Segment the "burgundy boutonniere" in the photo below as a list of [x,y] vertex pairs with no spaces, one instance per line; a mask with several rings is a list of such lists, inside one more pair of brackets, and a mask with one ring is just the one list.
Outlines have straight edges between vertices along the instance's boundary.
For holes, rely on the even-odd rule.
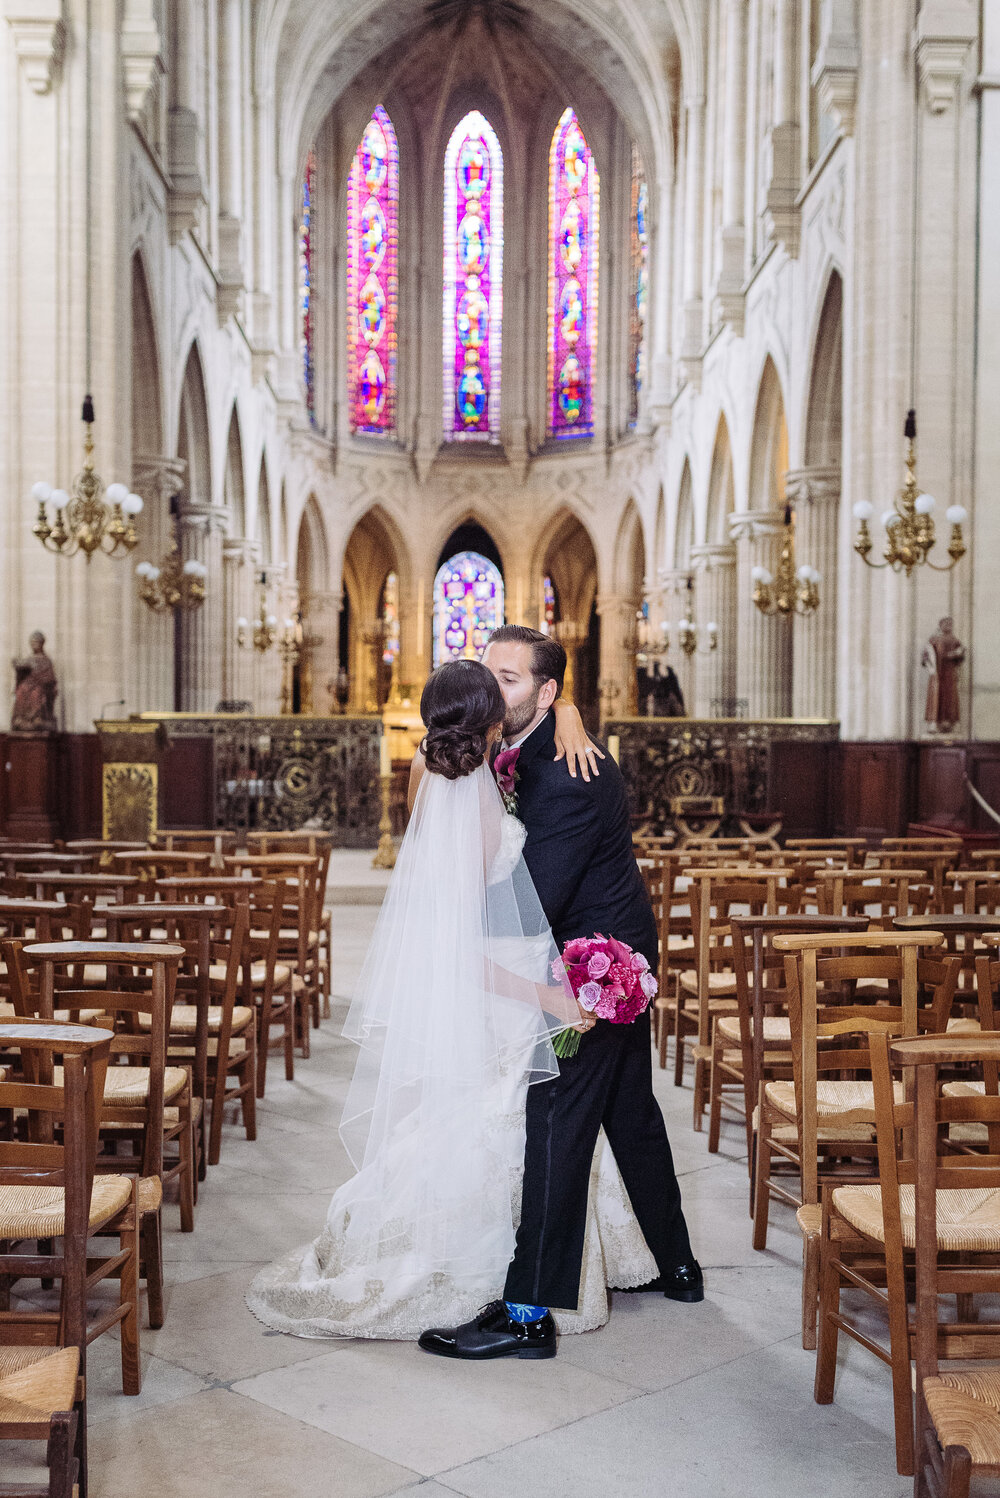
[[516,815],[517,805],[516,786],[519,778],[516,771],[516,766],[520,753],[520,747],[499,751],[494,761],[493,768],[506,809],[511,815]]

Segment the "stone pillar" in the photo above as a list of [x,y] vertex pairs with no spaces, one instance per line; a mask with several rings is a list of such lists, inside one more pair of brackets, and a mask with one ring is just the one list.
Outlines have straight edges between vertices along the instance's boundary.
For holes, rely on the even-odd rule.
[[692,96],[685,100],[686,125],[683,283],[683,334],[682,353],[685,361],[698,361],[702,346],[702,195],[703,144],[705,101],[703,96]]
[[330,691],[336,679],[339,662],[339,624],[344,595],[338,591],[316,591],[308,594],[303,600],[304,664],[309,664],[307,674],[311,682],[311,712],[326,716],[332,711],[331,704],[334,700]]
[[809,564],[821,573],[819,608],[810,616],[795,615],[793,626],[792,714],[796,717],[836,717],[837,707],[837,557],[841,478],[839,466],[818,466],[788,472],[785,477],[785,496],[795,507],[796,565]]
[[800,178],[799,128],[797,114],[797,71],[798,67],[797,26],[798,0],[774,0],[773,66],[773,116],[768,145],[767,185],[764,205],[765,228],[769,239],[783,243],[793,259],[798,253],[800,215],[796,203]]
[[252,659],[253,649],[239,645],[237,622],[240,617],[248,619],[251,628],[259,610],[259,587],[256,568],[259,556],[258,544],[246,538],[226,537],[222,547],[223,575],[223,615],[222,630],[223,652],[223,698],[228,701],[243,700],[253,701],[254,668]]
[[681,648],[679,626],[690,610],[694,616],[694,600],[693,573],[688,569],[661,570],[660,576],[662,588],[660,610],[656,622],[662,619],[670,623],[670,647],[668,661],[673,667],[681,687],[686,710],[689,715],[693,714],[694,677],[694,665],[693,654],[689,655]]
[[219,279],[218,294],[220,311],[224,317],[236,310],[243,281],[242,258],[243,182],[243,34],[245,22],[243,0],[223,0],[219,28],[219,50],[220,54],[218,127],[219,135]]
[[[281,709],[282,667],[281,649],[276,646],[266,652],[254,652],[252,697],[255,711],[262,715],[278,715]],[[261,569],[268,612],[276,616],[279,631],[284,629],[286,621],[295,610],[289,607],[285,596],[286,562],[266,565]]]
[[[129,684],[125,695],[141,710],[174,710],[175,628],[173,610],[157,615],[140,600],[136,584],[135,605],[137,620],[134,682]],[[171,503],[182,490],[186,469],[184,461],[163,456],[137,453],[133,455],[132,476],[133,487],[144,499],[141,540],[133,560],[132,571],[139,562],[146,561],[158,566],[170,546],[174,531],[171,519]]]
[[[694,692],[691,712],[694,717],[730,716],[736,694],[737,650],[737,586],[736,569],[737,547],[725,544],[705,544],[691,547],[691,562],[695,580],[694,594],[695,602],[694,612],[698,633],[698,647],[694,659]],[[710,624],[715,626],[716,649],[710,649]]]
[[223,695],[223,539],[229,514],[220,507],[187,502],[181,497],[178,521],[180,551],[185,560],[193,558],[202,562],[207,570],[205,580],[206,598],[201,608],[194,611],[182,611],[178,619],[179,710],[193,712],[212,712]]
[[635,660],[635,626],[636,604],[634,600],[612,595],[598,595],[597,612],[600,619],[600,666],[599,685],[602,723],[614,717],[635,715],[637,710],[637,690]]
[[717,320],[730,322],[739,334],[743,330],[743,298],[741,292],[744,276],[745,242],[744,211],[746,162],[745,158],[747,7],[744,0],[725,0],[725,46],[726,52],[723,140],[722,218],[717,257],[719,275],[713,311]]
[[747,703],[747,714],[751,720],[788,717],[791,712],[792,630],[789,618],[764,616],[752,600],[754,585],[751,574],[754,565],[762,565],[775,574],[783,529],[783,511],[761,510],[730,515],[730,530],[737,547],[737,618],[738,632],[736,697]]

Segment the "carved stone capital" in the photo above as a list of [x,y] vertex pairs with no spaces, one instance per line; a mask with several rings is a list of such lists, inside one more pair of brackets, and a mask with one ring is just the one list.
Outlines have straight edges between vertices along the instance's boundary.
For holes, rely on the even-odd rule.
[[958,87],[963,74],[970,45],[969,39],[957,37],[923,36],[917,38],[917,68],[921,97],[926,108],[932,114],[943,114],[956,102]]
[[736,546],[729,543],[707,543],[692,546],[690,553],[692,570],[696,572],[701,571],[712,571],[735,568],[737,555]]
[[223,543],[222,553],[224,562],[232,566],[252,566],[260,561],[260,543],[249,538],[241,537],[227,536]]
[[182,495],[179,500],[178,513],[178,522],[181,532],[195,536],[207,537],[214,531],[224,535],[228,532],[229,514],[228,510],[214,505],[188,501]]
[[162,72],[161,41],[150,0],[125,0],[121,29],[121,46],[126,105],[129,119],[134,123],[140,123],[148,94],[158,72]]
[[188,464],[184,460],[165,456],[136,453],[133,457],[132,474],[133,484],[137,492],[145,498],[155,493],[167,505],[183,489]]
[[850,136],[854,133],[860,51],[858,45],[855,0],[824,0],[820,20],[820,41],[810,79],[817,92],[820,106],[824,113],[829,114],[844,134]]
[[838,501],[841,493],[842,479],[840,466],[832,465],[818,466],[788,471],[785,476],[785,491],[787,499],[793,503]]
[[782,510],[737,511],[729,515],[729,529],[734,542],[748,541],[753,542],[779,536],[784,529],[784,514]]
[[55,75],[64,54],[66,34],[59,0],[15,0],[17,13],[7,17],[13,40],[14,50],[29,86],[37,95],[45,95],[51,90]]

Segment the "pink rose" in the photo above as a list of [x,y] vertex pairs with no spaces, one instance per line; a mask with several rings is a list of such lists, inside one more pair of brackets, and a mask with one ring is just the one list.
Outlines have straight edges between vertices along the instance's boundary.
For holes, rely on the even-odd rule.
[[656,994],[658,990],[658,982],[651,972],[646,971],[641,974],[639,981],[640,987],[643,994],[647,1000],[651,1000]]
[[606,976],[612,966],[610,957],[603,951],[597,951],[590,958],[587,964],[587,971],[590,978],[594,980],[599,980]]
[[598,1013],[603,991],[597,983],[587,982],[582,985],[577,994],[578,1001],[583,1008],[589,1012]]
[[641,952],[634,952],[630,961],[630,965],[633,971],[640,974],[646,972],[649,968],[649,962]]

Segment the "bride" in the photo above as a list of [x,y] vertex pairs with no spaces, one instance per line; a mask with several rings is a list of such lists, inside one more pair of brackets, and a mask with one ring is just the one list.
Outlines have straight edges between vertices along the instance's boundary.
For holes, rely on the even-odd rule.
[[[341,1138],[356,1172],[334,1195],[320,1236],[257,1274],[246,1296],[250,1310],[268,1326],[293,1335],[413,1339],[430,1323],[461,1323],[501,1293],[517,1227],[524,1151],[524,1106],[527,1086],[557,1074],[552,1037],[571,1023],[582,1029],[594,1021],[576,1005],[523,857],[524,827],[505,807],[488,761],[502,730],[504,702],[494,676],[477,661],[459,660],[437,668],[421,698],[424,770],[415,793],[412,814],[343,1032],[361,1047],[340,1125]],[[608,1319],[607,1284],[638,1286],[658,1272],[630,1208],[611,1150],[602,1136],[595,1156],[580,1295],[576,1309],[553,1312],[561,1333],[591,1330]]]

